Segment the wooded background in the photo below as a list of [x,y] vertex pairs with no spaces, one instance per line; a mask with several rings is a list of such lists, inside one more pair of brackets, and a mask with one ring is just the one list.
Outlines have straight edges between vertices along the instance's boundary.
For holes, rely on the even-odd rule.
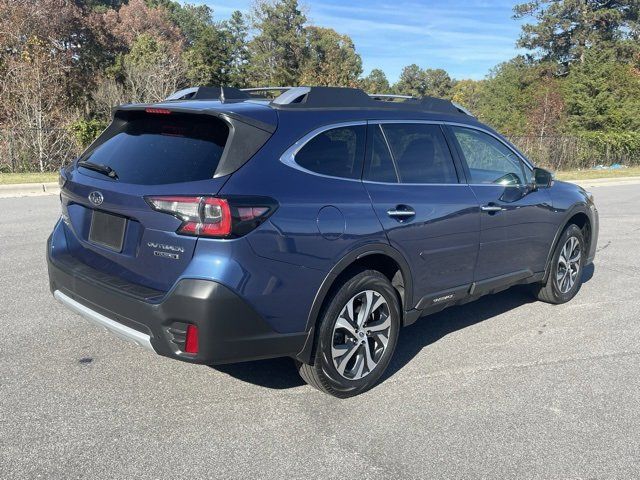
[[[180,88],[197,85],[226,85],[239,87],[293,85],[358,86],[371,93],[392,93],[449,98],[471,110],[478,118],[506,135],[538,164],[555,169],[588,168],[598,164],[640,164],[640,0],[538,0],[514,5],[514,17],[528,19],[517,45],[529,52],[496,66],[484,80],[454,79],[443,69],[406,65],[396,84],[390,84],[384,72],[378,68],[363,76],[361,59],[351,38],[332,29],[309,24],[303,9],[297,0],[257,0],[248,16],[236,10],[228,21],[218,21],[209,6],[184,4],[169,0],[0,0],[0,172],[51,171],[74,159],[108,123],[112,106],[123,103],[159,101]],[[419,63],[429,65],[428,57]]]

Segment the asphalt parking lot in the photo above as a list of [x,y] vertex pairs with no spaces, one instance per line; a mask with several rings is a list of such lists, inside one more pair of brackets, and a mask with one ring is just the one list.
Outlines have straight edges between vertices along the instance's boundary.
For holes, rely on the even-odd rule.
[[569,305],[552,306],[533,301],[521,287],[425,318],[402,332],[396,356],[383,383],[370,392],[350,400],[335,400],[303,384],[289,360],[282,359],[211,368],[168,360],[126,343],[64,309],[49,294],[44,254],[45,241],[59,213],[57,196],[0,199],[0,478],[409,478],[640,478],[640,185],[594,187],[601,220],[599,250],[594,267],[585,271],[585,285]]

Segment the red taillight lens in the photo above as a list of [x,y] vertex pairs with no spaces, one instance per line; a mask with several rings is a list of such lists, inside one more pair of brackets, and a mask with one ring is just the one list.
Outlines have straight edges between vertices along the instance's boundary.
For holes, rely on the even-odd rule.
[[157,108],[149,107],[145,109],[146,114],[147,113],[154,114],[164,114],[166,115],[171,114],[171,110],[161,108]]
[[185,353],[193,354],[197,354],[199,346],[198,345],[198,330],[197,326],[191,324],[187,326],[186,334],[185,347]]
[[227,200],[213,197],[196,197],[164,196],[162,197],[150,197],[146,199],[153,208],[159,211],[171,214],[184,221],[176,233],[189,235],[219,237],[224,237],[230,235],[232,221],[230,209]]
[[[176,233],[195,236],[218,237],[242,236],[260,225],[275,209],[277,205],[273,200],[261,197],[246,197],[229,199],[207,196],[155,196],[145,198],[151,207],[158,211],[170,214],[178,218],[183,222]],[[259,202],[265,202],[261,206]]]

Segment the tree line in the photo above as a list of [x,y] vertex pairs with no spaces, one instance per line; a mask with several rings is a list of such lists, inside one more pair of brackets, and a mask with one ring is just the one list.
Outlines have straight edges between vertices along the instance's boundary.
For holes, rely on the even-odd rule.
[[[179,88],[196,85],[226,85],[240,87],[294,85],[358,86],[369,92],[449,98],[472,111],[480,119],[513,138],[538,147],[533,156],[551,166],[566,167],[594,163],[600,158],[640,163],[640,2],[636,0],[538,0],[514,5],[514,17],[527,19],[517,46],[529,51],[495,67],[484,80],[454,79],[443,69],[406,65],[396,83],[390,83],[382,69],[375,69],[363,77],[362,61],[351,38],[332,29],[310,24],[298,0],[256,0],[249,15],[236,10],[228,20],[218,22],[211,7],[161,0],[0,0],[0,142],[0,171],[55,169],[93,139],[108,122],[112,106],[123,103],[160,101]],[[561,137],[580,138],[579,144],[557,144],[546,140]],[[566,149],[560,166],[558,150]]]

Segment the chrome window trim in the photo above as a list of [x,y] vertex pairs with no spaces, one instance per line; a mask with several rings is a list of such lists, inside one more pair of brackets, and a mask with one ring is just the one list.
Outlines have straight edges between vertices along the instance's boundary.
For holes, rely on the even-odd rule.
[[371,184],[388,185],[401,186],[399,185],[414,186],[428,186],[432,187],[453,186],[460,186],[467,187],[471,185],[464,183],[410,183],[388,182],[383,182],[368,180],[362,180],[363,183]]
[[280,160],[283,164],[300,171],[313,175],[325,178],[356,182],[361,182],[361,178],[354,178],[340,177],[323,174],[309,170],[299,165],[295,160],[296,155],[307,143],[320,134],[327,131],[339,128],[343,128],[353,126],[366,126],[368,121],[361,121],[343,122],[325,125],[315,129],[306,134],[298,140],[281,155]]
[[489,186],[498,186],[495,184],[474,184],[461,182],[456,184],[402,183],[377,182],[358,178],[352,178],[332,176],[323,174],[309,170],[299,165],[295,160],[295,155],[311,140],[318,135],[329,130],[353,126],[359,126],[393,124],[404,124],[408,123],[437,125],[446,126],[453,126],[472,129],[482,132],[494,138],[502,144],[518,158],[531,170],[536,167],[514,147],[494,133],[480,126],[471,124],[447,121],[410,119],[391,119],[387,120],[381,119],[379,120],[364,120],[334,123],[321,126],[309,132],[299,139],[292,145],[281,155],[279,160],[284,164],[299,171],[309,174],[325,178],[356,182],[392,185],[418,185],[431,186],[442,185]]
[[496,134],[480,126],[471,124],[448,121],[422,120],[406,120],[370,120],[369,123],[372,124],[399,123],[411,123],[434,124],[446,125],[472,129],[482,132],[489,135],[497,140],[516,155],[520,159],[531,169],[534,168],[533,164],[513,146]]

